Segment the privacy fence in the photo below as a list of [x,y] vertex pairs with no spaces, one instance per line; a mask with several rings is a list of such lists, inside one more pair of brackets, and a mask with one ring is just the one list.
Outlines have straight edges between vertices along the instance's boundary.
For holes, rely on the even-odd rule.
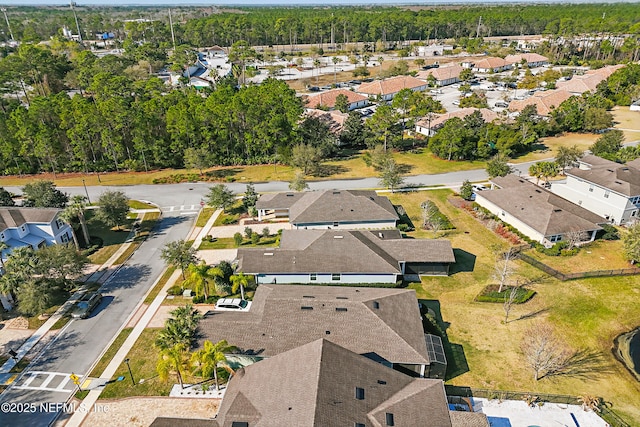
[[615,269],[609,270],[600,270],[565,274],[547,265],[524,253],[519,253],[519,258],[529,264],[562,281],[572,280],[585,278],[596,277],[624,276],[631,275],[640,275],[640,268]]

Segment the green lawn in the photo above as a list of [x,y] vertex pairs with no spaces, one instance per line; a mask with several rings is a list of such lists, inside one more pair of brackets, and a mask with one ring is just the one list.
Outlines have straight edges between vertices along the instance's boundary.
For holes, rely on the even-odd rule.
[[99,377],[106,368],[131,332],[132,332],[133,328],[124,328],[115,339],[111,345],[104,354],[96,365],[92,371],[89,376],[92,377]]
[[156,206],[152,204],[143,202],[136,200],[130,200],[129,199],[128,204],[131,209],[157,209],[157,206]]
[[215,208],[209,207],[204,207],[200,212],[195,225],[197,227],[204,227],[213,214],[216,210]]
[[107,261],[118,249],[122,243],[124,243],[129,234],[130,228],[134,221],[133,219],[128,219],[121,225],[119,230],[110,227],[95,219],[93,210],[89,210],[85,213],[89,230],[89,235],[93,237],[98,237],[103,240],[103,247],[89,256],[90,262],[96,264],[101,264]]
[[[517,261],[514,278],[531,281],[529,287],[537,292],[533,299],[512,308],[508,325],[502,324],[504,312],[501,304],[474,302],[474,298],[487,285],[493,283],[494,256],[488,248],[494,244],[507,245],[465,211],[457,208],[446,200],[453,195],[449,190],[396,194],[390,196],[394,204],[402,204],[411,218],[419,217],[419,204],[427,198],[433,200],[457,228],[443,235],[452,242],[458,261],[449,277],[429,277],[418,283],[409,285],[421,299],[428,300],[428,305],[438,311],[452,347],[452,365],[456,372],[448,374],[448,384],[482,388],[576,395],[587,394],[599,395],[614,405],[612,409],[633,425],[640,425],[640,385],[611,354],[613,340],[617,335],[640,325],[640,311],[638,305],[640,290],[640,277],[625,277],[603,278],[562,282],[549,278],[530,265]],[[524,365],[520,345],[525,330],[540,320],[551,323],[559,335],[575,350],[584,350],[583,356],[573,375],[556,376],[534,381],[531,371]],[[591,254],[600,257],[599,253],[612,251],[596,245]],[[417,231],[409,235],[419,236],[425,232]],[[571,263],[571,258],[566,258],[563,262]],[[589,262],[575,259],[581,264]]]
[[156,297],[160,292],[176,269],[176,267],[172,266],[167,268],[161,277],[156,285],[149,293],[145,299],[143,304],[151,304]]
[[[203,241],[198,249],[199,250],[222,249],[233,249],[237,248],[237,247],[233,238],[218,238],[212,242],[207,241]],[[249,240],[245,238],[242,243],[240,247],[277,247],[277,239],[275,236],[271,236],[267,238],[262,238],[259,242],[254,244]]]

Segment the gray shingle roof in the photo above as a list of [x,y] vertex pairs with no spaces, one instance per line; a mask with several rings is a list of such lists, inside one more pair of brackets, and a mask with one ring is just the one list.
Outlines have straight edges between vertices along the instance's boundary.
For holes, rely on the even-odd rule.
[[28,223],[51,223],[60,209],[54,208],[22,208],[6,207],[4,208],[0,208],[0,232],[1,232],[9,228],[16,228]]
[[580,162],[586,165],[591,169],[574,168],[570,169],[567,174],[598,185],[628,197],[636,196],[640,195],[640,161],[637,159],[626,164],[621,164],[591,155],[583,157]]
[[485,199],[507,212],[511,215],[545,236],[564,234],[568,232],[597,230],[601,228],[597,224],[606,223],[605,219],[538,186],[514,175],[507,175],[506,177],[494,178],[492,181],[501,188],[477,193],[476,199],[481,205],[481,199]]
[[291,192],[287,193],[265,194],[259,199],[256,205],[256,209],[289,209],[289,217],[292,224],[341,221],[391,221],[399,219],[397,213],[388,198],[378,195],[373,191],[351,190],[329,190],[298,193]]
[[400,262],[419,262],[452,263],[456,261],[449,240],[415,239],[402,239],[399,232],[342,230],[283,230],[279,248],[242,248],[238,250],[239,269],[248,274],[272,273],[378,273],[401,274]]
[[236,346],[244,353],[270,357],[324,337],[359,354],[374,353],[393,363],[426,364],[430,363],[416,297],[414,290],[300,285],[271,285],[261,284],[257,289],[250,312],[213,312],[200,321],[199,326],[202,341],[207,340],[214,342],[224,339]]
[[451,411],[450,416],[453,427],[489,427],[490,425],[486,415],[482,413],[475,413],[459,411]]

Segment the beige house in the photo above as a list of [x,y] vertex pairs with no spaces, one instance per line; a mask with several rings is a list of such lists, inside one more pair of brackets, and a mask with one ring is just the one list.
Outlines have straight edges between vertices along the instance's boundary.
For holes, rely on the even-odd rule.
[[384,101],[391,100],[401,89],[410,89],[414,91],[425,91],[429,85],[424,81],[411,76],[397,76],[388,79],[378,80],[368,83],[362,83],[356,92],[366,95],[375,97],[378,96]]
[[306,97],[306,105],[310,108],[316,109],[321,108],[326,108],[331,110],[335,109],[336,100],[339,95],[342,95],[346,97],[348,101],[348,109],[351,110],[363,107],[368,104],[368,97],[362,95],[352,91],[344,89],[334,89],[311,96]]
[[461,81],[459,77],[461,72],[464,68],[458,64],[452,64],[454,65],[444,66],[439,68],[421,71],[417,74],[417,78],[424,80],[428,80],[430,75],[434,77],[437,86],[445,86],[457,83]]
[[573,95],[566,90],[560,89],[545,91],[540,91],[535,93],[530,97],[524,100],[514,100],[509,103],[508,109],[513,112],[517,112],[521,111],[526,107],[530,105],[536,106],[537,114],[541,116],[548,116],[551,111],[559,106],[563,102],[571,97]]

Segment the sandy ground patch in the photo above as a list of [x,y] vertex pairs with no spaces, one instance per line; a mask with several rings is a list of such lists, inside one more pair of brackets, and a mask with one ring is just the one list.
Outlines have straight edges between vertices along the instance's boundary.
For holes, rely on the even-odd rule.
[[82,426],[87,427],[145,427],[150,425],[156,417],[201,418],[212,418],[217,412],[220,400],[216,399],[153,397],[155,398],[131,398],[119,400],[99,400],[94,408],[85,419]]

